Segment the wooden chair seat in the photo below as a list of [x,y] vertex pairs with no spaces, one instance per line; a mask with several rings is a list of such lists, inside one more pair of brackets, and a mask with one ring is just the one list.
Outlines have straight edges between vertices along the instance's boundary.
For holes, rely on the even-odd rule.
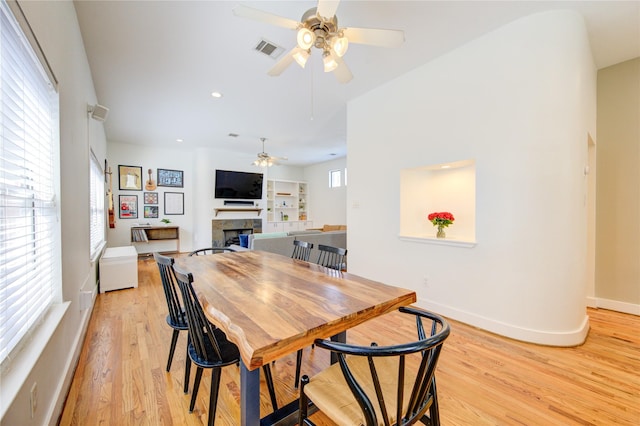
[[372,345],[367,347],[318,339],[315,343],[317,347],[330,350],[337,359],[336,363],[311,378],[305,375],[301,378],[299,405],[299,426],[315,426],[308,416],[308,407],[311,402],[335,423],[341,426],[405,426],[412,425],[419,421],[430,426],[439,426],[439,413],[435,377],[435,371],[443,343],[449,335],[451,329],[445,319],[438,315],[415,307],[401,307],[398,311],[415,316],[418,340],[385,346]]
[[[349,425],[358,426],[366,424],[366,420],[358,402],[346,383],[339,364],[334,364],[313,377],[304,389],[306,394],[322,412],[338,425]],[[397,420],[395,414],[397,410],[396,398],[398,390],[398,357],[378,357],[374,360],[380,383],[390,416],[389,420],[393,425]],[[376,397],[374,384],[372,380],[367,357],[359,356],[348,356],[346,358],[349,368],[370,399],[375,401]],[[407,369],[405,373],[404,393],[405,397],[402,412],[406,411],[408,404],[408,399],[415,381],[416,371]],[[374,404],[378,425],[384,426],[383,418],[380,407]]]

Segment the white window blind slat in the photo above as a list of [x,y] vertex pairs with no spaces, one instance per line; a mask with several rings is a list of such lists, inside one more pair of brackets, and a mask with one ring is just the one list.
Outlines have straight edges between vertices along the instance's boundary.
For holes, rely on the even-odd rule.
[[93,152],[91,152],[90,159],[90,245],[91,249],[90,258],[93,259],[97,258],[98,252],[102,247],[105,240],[105,212],[104,201],[105,195],[104,176],[104,172],[99,162],[96,158]]
[[45,72],[5,1],[0,1],[0,239],[0,362],[4,361],[16,348],[49,308],[61,284],[59,274],[60,257],[57,227],[57,207],[55,203],[55,165],[57,137],[57,95]]

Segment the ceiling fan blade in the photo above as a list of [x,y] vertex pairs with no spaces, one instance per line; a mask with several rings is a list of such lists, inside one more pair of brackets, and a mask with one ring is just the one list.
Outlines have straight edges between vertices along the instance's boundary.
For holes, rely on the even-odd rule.
[[294,61],[293,56],[296,52],[302,50],[298,47],[295,47],[288,52],[268,71],[268,75],[273,76],[278,76]]
[[317,14],[324,18],[331,19],[335,15],[340,1],[338,0],[318,0],[317,10]]
[[300,24],[298,21],[273,14],[257,9],[241,5],[237,5],[233,10],[233,13],[237,16],[255,20],[273,25],[290,29],[297,29]]
[[353,75],[348,67],[342,58],[335,55],[335,59],[338,64],[338,66],[333,72],[337,80],[341,83],[347,83],[353,79]]
[[377,29],[365,28],[344,28],[343,33],[348,39],[350,43],[364,44],[383,47],[398,47],[404,43],[404,32],[400,30]]

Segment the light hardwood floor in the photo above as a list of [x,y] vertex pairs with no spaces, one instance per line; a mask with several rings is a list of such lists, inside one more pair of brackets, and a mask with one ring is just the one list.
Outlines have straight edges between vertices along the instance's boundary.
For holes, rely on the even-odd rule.
[[[571,348],[554,348],[512,341],[451,320],[452,334],[445,343],[437,370],[438,390],[442,425],[640,425],[640,317],[603,310],[589,309],[591,329],[585,344]],[[210,376],[205,370],[194,413],[188,413],[189,397],[182,392],[185,357],[186,332],[180,336],[171,371],[165,371],[171,332],[165,322],[166,305],[156,265],[152,258],[139,260],[139,288],[110,292],[98,296],[70,391],[59,424],[64,425],[206,425]],[[404,336],[414,338],[414,325],[397,314],[392,314],[349,330],[349,342],[367,344],[374,340],[382,344]],[[224,368],[220,390],[217,417],[217,425],[237,425],[239,417],[239,372],[236,366]],[[273,371],[279,403],[283,405],[297,397],[293,384],[295,353],[276,362]],[[303,373],[312,374],[329,365],[329,355],[320,349],[306,348],[304,355]],[[266,387],[262,382],[262,407],[265,415],[270,406]],[[319,426],[327,426],[332,424],[320,414],[314,417]]]

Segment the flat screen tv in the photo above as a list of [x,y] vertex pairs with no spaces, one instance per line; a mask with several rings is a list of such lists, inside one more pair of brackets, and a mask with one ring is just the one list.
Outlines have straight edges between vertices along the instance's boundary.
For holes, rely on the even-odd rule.
[[257,173],[222,170],[216,170],[215,185],[215,198],[224,199],[242,199],[253,200],[262,198],[263,184],[263,173]]

